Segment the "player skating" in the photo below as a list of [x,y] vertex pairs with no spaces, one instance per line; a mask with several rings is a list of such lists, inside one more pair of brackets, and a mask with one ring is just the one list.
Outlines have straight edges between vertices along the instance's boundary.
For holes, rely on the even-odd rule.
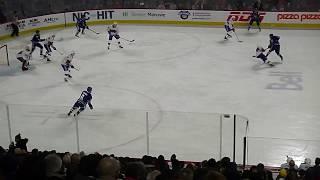
[[87,103],[88,104],[90,109],[93,109],[93,107],[91,103],[92,97],[91,93],[92,91],[92,87],[88,87],[87,90],[83,91],[80,96],[79,98],[68,113],[68,115],[69,117],[72,113],[74,111],[78,109],[80,109],[73,115],[75,116],[79,115],[86,107]]
[[108,47],[108,51],[110,49],[110,45],[113,38],[113,36],[116,40],[117,38],[119,48],[123,48],[124,47],[120,44],[120,40],[118,39],[120,39],[118,26],[116,22],[114,22],[110,27],[109,25],[107,29],[109,37],[108,45],[107,49]]
[[24,71],[28,70],[29,60],[31,59],[31,55],[30,53],[31,51],[29,46],[26,46],[24,50],[23,48],[23,50],[18,52],[16,56],[19,61],[22,62],[22,71]]
[[264,54],[265,50],[263,47],[259,46],[256,48],[256,56],[252,56],[255,57],[262,60],[262,61],[272,67],[273,66],[275,66],[266,58],[268,57]]
[[50,55],[51,57],[51,52],[52,52],[51,48],[55,50],[56,50],[56,47],[53,46],[53,42],[55,37],[55,35],[52,35],[45,39],[44,44],[44,46],[46,50],[46,54],[44,55],[47,60],[47,61],[51,61],[49,58]]
[[269,51],[266,56],[267,56],[273,51],[275,51],[277,55],[281,58],[281,61],[283,61],[283,57],[280,53],[280,44],[279,40],[280,38],[279,36],[275,36],[272,34],[269,35],[270,39],[270,42],[268,47],[269,49]]
[[75,56],[75,52],[73,50],[70,54],[65,57],[64,58],[62,61],[61,65],[63,69],[64,73],[64,79],[67,83],[68,79],[70,79],[73,77],[70,74],[70,68],[76,69],[75,68],[72,63],[73,57]]
[[34,51],[36,47],[40,48],[40,56],[44,55],[43,54],[43,47],[40,42],[44,41],[44,39],[41,39],[40,36],[40,31],[38,30],[36,30],[36,32],[33,37],[31,41],[32,43],[32,48],[30,53],[31,55]]
[[259,29],[259,31],[261,31],[260,24],[260,17],[259,13],[257,9],[254,9],[251,14],[249,18],[250,20],[248,28],[248,32],[250,30],[253,23],[253,22],[257,22],[256,23]]
[[230,33],[231,32],[235,32],[235,29],[234,28],[232,19],[226,21],[224,26],[227,33],[225,37],[224,38],[226,41],[228,38],[232,38],[232,37]]
[[77,30],[77,33],[75,35],[76,37],[80,37],[78,36],[81,31],[82,34],[86,33],[84,31],[85,29],[89,29],[87,25],[85,16],[83,15],[79,18],[77,18],[76,26]]

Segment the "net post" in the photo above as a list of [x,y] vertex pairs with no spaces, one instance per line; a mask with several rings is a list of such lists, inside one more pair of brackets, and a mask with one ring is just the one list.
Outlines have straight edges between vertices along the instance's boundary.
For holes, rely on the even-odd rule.
[[7,103],[6,108],[7,118],[8,124],[9,138],[10,143],[13,142],[12,135],[12,130],[11,126],[10,113],[9,105]]
[[233,132],[233,162],[236,162],[236,116],[234,113],[234,118],[233,119],[234,123]]
[[9,61],[8,48],[6,44],[5,46],[6,50],[7,62],[8,66],[10,66]]
[[245,169],[246,165],[246,156],[247,142],[247,138],[245,135],[243,142],[243,171]]
[[219,159],[222,159],[222,146],[223,142],[221,141],[223,141],[222,134],[223,133],[222,130],[222,119],[223,115],[221,113],[220,118],[220,128],[219,126],[220,130],[219,128],[220,134],[218,135],[220,136],[219,139],[220,137],[219,141],[220,139],[219,146]]
[[146,114],[146,139],[147,143],[146,141],[147,149],[147,154],[148,156],[150,151],[149,146],[150,146],[149,141],[149,115],[147,111]]

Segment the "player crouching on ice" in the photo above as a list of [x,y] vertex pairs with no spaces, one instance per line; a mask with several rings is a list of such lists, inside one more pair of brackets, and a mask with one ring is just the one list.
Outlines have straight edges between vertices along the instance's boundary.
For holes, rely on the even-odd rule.
[[226,21],[224,26],[227,33],[225,37],[224,38],[226,41],[228,38],[232,38],[232,36],[228,33],[232,31],[235,32],[235,30],[233,24],[233,20],[231,19]]
[[26,46],[25,49],[19,52],[18,52],[16,56],[19,61],[22,62],[22,71],[24,71],[28,70],[29,61],[31,58],[31,50],[29,46]]
[[61,65],[63,69],[65,77],[64,78],[64,79],[67,83],[68,79],[68,78],[72,78],[72,76],[70,74],[70,68],[76,69],[75,68],[72,64],[73,57],[75,56],[75,52],[73,50],[68,56],[64,57],[64,59],[62,61]]
[[262,60],[262,61],[272,67],[273,66],[274,66],[268,59],[267,61],[267,57],[268,56],[264,55],[265,49],[263,47],[259,46],[256,48],[256,56],[252,56],[255,57]]
[[79,115],[86,107],[87,103],[88,104],[90,109],[93,109],[93,107],[91,103],[92,97],[91,93],[92,91],[92,87],[87,87],[87,90],[83,91],[80,96],[79,98],[73,106],[69,112],[68,115],[69,117],[71,114],[71,113],[79,108],[81,108],[73,115],[75,116]]
[[108,48],[107,46],[108,50],[110,49],[110,45],[113,38],[114,37],[116,38],[118,42],[119,48],[123,48],[123,46],[121,46],[119,39],[120,39],[118,25],[117,27],[117,22],[115,22],[110,26],[108,26],[107,30],[109,35]]

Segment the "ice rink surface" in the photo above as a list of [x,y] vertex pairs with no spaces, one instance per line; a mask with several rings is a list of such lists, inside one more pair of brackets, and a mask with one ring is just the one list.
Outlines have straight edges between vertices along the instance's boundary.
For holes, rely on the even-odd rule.
[[[79,38],[74,37],[75,30],[71,28],[43,33],[42,38],[56,33],[55,47],[64,53],[74,50],[76,54],[73,64],[81,71],[72,71],[73,79],[69,82],[64,82],[60,63],[63,57],[57,52],[53,53],[52,62],[40,61],[39,50],[34,51],[30,71],[21,72],[20,63],[15,58],[16,53],[30,42],[31,36],[22,37],[14,41],[6,42],[8,46],[11,66],[0,66],[0,102],[3,106],[0,125],[1,137],[0,141],[2,146],[7,146],[9,137],[8,126],[12,129],[13,135],[19,132],[30,139],[30,148],[37,147],[56,149],[63,151],[76,151],[75,125],[79,128],[81,150],[89,152],[99,151],[124,155],[140,156],[145,154],[145,110],[155,111],[150,114],[151,118],[151,154],[157,155],[161,153],[167,155],[177,152],[179,158],[179,151],[181,159],[202,160],[212,156],[218,158],[216,152],[217,135],[216,122],[220,119],[218,114],[209,115],[200,113],[220,113],[239,114],[249,119],[249,137],[265,137],[249,139],[249,158],[261,160],[270,165],[276,165],[286,159],[284,154],[292,156],[300,160],[307,156],[319,156],[320,148],[320,87],[319,83],[320,71],[319,51],[320,43],[320,30],[278,30],[274,29],[248,32],[244,29],[239,29],[237,33],[242,43],[233,38],[227,41],[223,40],[225,33],[222,28],[176,27],[152,26],[130,26],[120,25],[120,36],[127,39],[135,39],[134,44],[121,40],[125,49],[119,49],[114,40],[108,52],[105,26],[91,27],[102,34],[97,35],[89,31]],[[93,87],[93,104],[95,109],[90,112],[89,107],[79,120],[79,124],[75,124],[73,118],[65,118],[65,114],[81,93],[88,85]],[[272,68],[253,57],[257,45],[268,47],[270,33],[280,36],[281,53],[284,57],[283,64],[273,51],[268,58],[277,65]],[[5,113],[5,104],[9,104],[11,121],[9,125]],[[265,157],[261,157],[261,151],[265,151]]]

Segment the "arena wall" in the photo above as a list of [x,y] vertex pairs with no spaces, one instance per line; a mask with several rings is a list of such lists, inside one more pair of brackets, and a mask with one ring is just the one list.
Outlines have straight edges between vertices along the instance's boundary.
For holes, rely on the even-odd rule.
[[[246,11],[220,11],[186,10],[166,10],[144,9],[108,9],[104,10],[95,10],[72,12],[63,13],[41,16],[20,20],[19,23],[21,34],[30,33],[36,29],[43,30],[58,28],[64,28],[70,26],[74,26],[77,17],[84,15],[86,16],[89,25],[100,25],[109,24],[115,21],[121,24],[148,24],[152,25],[156,24],[163,25],[198,26],[203,26],[222,27],[226,19],[232,18],[235,22],[235,26],[242,27],[247,26],[250,12]],[[262,21],[262,28],[276,28],[299,29],[320,29],[320,12],[261,12],[260,17]],[[10,23],[0,24],[0,40],[6,39],[10,37],[11,28]]]

